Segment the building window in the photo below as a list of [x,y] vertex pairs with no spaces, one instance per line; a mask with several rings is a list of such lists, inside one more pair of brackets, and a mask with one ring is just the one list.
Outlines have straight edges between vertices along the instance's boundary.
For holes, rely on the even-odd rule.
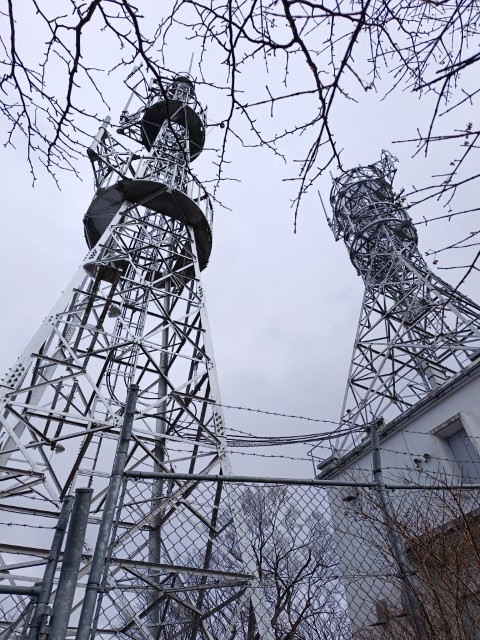
[[453,454],[453,458],[459,467],[462,478],[465,482],[472,483],[478,483],[480,480],[480,457],[471,439],[463,427],[454,434],[447,438],[447,442]]
[[479,451],[480,437],[479,425],[476,417],[470,414],[461,412],[437,427],[432,433],[439,438],[442,444],[440,456],[454,464],[458,474],[465,483],[472,484],[480,483],[480,455]]

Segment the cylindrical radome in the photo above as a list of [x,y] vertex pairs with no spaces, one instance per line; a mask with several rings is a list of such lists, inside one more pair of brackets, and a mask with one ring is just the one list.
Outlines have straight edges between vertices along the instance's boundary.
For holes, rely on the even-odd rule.
[[416,259],[421,258],[417,248],[417,234],[410,217],[391,187],[395,173],[394,158],[387,152],[383,150],[381,160],[371,165],[347,170],[334,180],[330,198],[333,214],[331,224],[336,240],[342,239],[347,247],[352,262],[360,275],[371,283],[383,281],[384,277],[396,268],[396,252],[408,257],[416,253]]

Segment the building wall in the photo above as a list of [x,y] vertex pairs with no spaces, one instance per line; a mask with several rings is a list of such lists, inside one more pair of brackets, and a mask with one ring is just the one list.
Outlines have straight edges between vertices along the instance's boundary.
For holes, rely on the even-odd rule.
[[[424,400],[379,433],[384,482],[388,484],[442,485],[449,486],[464,482],[480,484],[480,367],[474,364],[461,381],[455,379],[442,388],[442,392]],[[329,498],[349,614],[358,637],[385,637],[385,628],[395,629],[392,637],[411,637],[401,595],[402,584],[392,557],[381,511],[378,506],[376,492],[368,489],[330,488]],[[416,554],[416,540],[427,539],[447,529],[459,514],[471,514],[479,508],[478,492],[461,491],[456,493],[441,491],[399,490],[388,492],[399,532]],[[319,478],[372,482],[372,461],[370,437],[367,433],[364,442],[336,464],[325,465]],[[420,571],[433,573],[428,567],[434,565],[430,559]],[[472,591],[470,574],[465,589]],[[428,576],[418,573],[421,582]],[[428,551],[427,543],[422,547]]]

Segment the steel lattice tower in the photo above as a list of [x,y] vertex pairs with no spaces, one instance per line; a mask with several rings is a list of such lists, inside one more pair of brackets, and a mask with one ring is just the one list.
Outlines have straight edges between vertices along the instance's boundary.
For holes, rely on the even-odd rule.
[[[122,114],[118,131],[135,142],[134,152],[112,136],[105,120],[87,153],[94,169],[96,194],[83,222],[89,250],[85,260],[12,369],[2,381],[0,399],[2,408],[0,441],[1,505],[10,525],[1,545],[3,570],[11,586],[31,585],[41,577],[62,499],[79,486],[94,489],[69,636],[74,635],[115,452],[128,389],[133,382],[140,388],[127,462],[127,470],[184,473],[185,478],[126,483],[109,550],[112,559],[103,581],[103,600],[96,613],[96,637],[173,638],[228,638],[245,615],[263,639],[272,637],[236,489],[220,480],[205,486],[191,474],[227,475],[231,473],[219,390],[200,272],[207,266],[212,246],[212,210],[209,196],[189,168],[204,146],[206,113],[198,103],[193,80],[186,74],[167,81],[137,82],[127,109]],[[31,613],[28,598],[13,594],[2,601],[1,625],[10,637],[24,637]]]
[[[344,429],[366,426],[376,419],[391,420],[470,365],[480,354],[480,307],[446,283],[429,269],[418,249],[417,233],[410,217],[392,188],[395,171],[393,156],[384,150],[380,161],[371,165],[348,170],[335,179],[331,193],[332,219],[329,224],[337,241],[343,239],[353,265],[364,280],[365,288],[342,411],[341,422]],[[352,435],[338,440],[335,455],[359,441]]]

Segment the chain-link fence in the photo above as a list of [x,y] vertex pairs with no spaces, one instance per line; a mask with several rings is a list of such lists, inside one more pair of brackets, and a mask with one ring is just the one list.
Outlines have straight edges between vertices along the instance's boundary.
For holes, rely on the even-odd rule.
[[[106,581],[116,586],[106,593],[98,620],[98,629],[135,630],[134,635],[140,638],[138,623],[141,619],[148,628],[160,630],[160,638],[231,638],[253,638],[256,611],[251,602],[255,594],[263,600],[275,638],[347,638],[349,626],[332,525],[328,513],[328,496],[316,487],[278,485],[223,483],[222,489],[214,482],[197,482],[187,503],[172,487],[164,487],[171,500],[161,500],[161,510],[152,509],[150,524],[132,533],[127,523],[139,520],[133,511],[152,508],[150,481],[128,482],[118,533],[112,545],[112,561]],[[253,553],[253,571],[244,552],[247,543]],[[119,596],[128,602],[129,608],[118,608]],[[219,499],[219,491],[225,492],[229,499],[223,502]],[[212,520],[212,507],[219,504]]]
[[31,619],[34,604],[33,599],[11,594],[2,594],[0,597],[0,608],[1,628],[0,637],[5,638],[26,638],[28,633],[28,626]]
[[[258,618],[261,610],[274,640],[344,640],[385,638],[398,639],[417,638],[405,594],[413,593],[418,602],[425,638],[464,640],[480,637],[480,489],[466,488],[389,488],[390,518],[386,527],[385,512],[375,487],[347,485],[250,481],[187,480],[170,476],[163,478],[125,478],[110,544],[94,620],[96,638],[160,639],[264,640]],[[27,637],[30,597],[7,594],[1,596],[3,637]],[[78,584],[75,609],[70,618],[68,637],[74,637],[90,558],[86,555]],[[392,546],[392,530],[404,546],[405,567],[400,567]]]
[[[391,518],[387,529],[384,511],[375,488],[225,482],[222,489],[230,496],[211,521],[211,505],[220,504],[217,484],[207,481],[197,482],[188,503],[188,513],[172,486],[164,489],[169,498],[146,527],[129,536],[127,527],[120,526],[112,548],[112,562],[107,580],[116,587],[108,591],[98,618],[98,627],[140,637],[139,626],[155,631],[158,638],[256,638],[250,594],[256,590],[267,606],[268,622],[276,639],[415,638],[405,597],[406,589],[418,598],[426,638],[475,638],[476,629],[480,629],[480,556],[476,541],[480,491],[468,489],[398,489],[390,492]],[[151,507],[151,480],[128,481],[121,522],[139,521],[132,511]],[[390,534],[393,528],[405,547],[406,567],[399,567]],[[240,537],[246,534],[253,551],[255,569],[245,566]],[[234,502],[242,519],[242,529],[228,504]],[[119,612],[120,596],[124,603]]]
[[[349,487],[328,489],[332,522],[353,638],[415,638],[410,612],[405,599],[406,592],[413,593],[418,603],[425,638],[454,639],[474,639],[480,637],[480,549],[479,538],[480,490],[467,488],[409,489],[397,489],[389,491],[390,515],[387,528],[384,512],[375,489]],[[405,568],[399,567],[392,544],[392,533],[397,536],[404,550]]]

